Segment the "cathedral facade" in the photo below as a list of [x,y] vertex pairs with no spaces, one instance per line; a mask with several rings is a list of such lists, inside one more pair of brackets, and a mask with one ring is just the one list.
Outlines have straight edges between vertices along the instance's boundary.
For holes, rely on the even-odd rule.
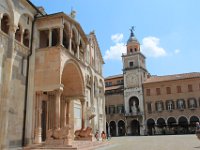
[[105,122],[106,122],[104,110],[105,105],[104,90],[104,80],[102,74],[102,66],[104,63],[98,43],[94,32],[90,32],[87,36],[84,32],[80,24],[75,19],[74,14],[68,15],[64,13],[47,14],[42,7],[37,7],[28,0],[14,1],[16,0],[1,0],[0,9],[0,17],[1,21],[0,28],[0,93],[0,119],[1,123],[0,134],[0,149],[4,149],[15,148],[33,144],[46,143],[63,143],[70,146],[75,138],[74,132],[78,133],[87,128],[91,128],[91,132],[102,131],[106,130]]
[[107,120],[106,125],[107,133],[113,136],[120,136],[131,135],[135,136],[140,135],[145,135],[178,134],[188,134],[195,133],[195,123],[199,122],[200,118],[199,114],[200,110],[200,73],[198,72],[171,75],[159,76],[152,76],[146,69],[145,57],[140,50],[140,45],[133,32],[132,29],[130,36],[127,42],[127,49],[126,54],[122,54],[123,74],[116,75],[105,78],[105,83],[106,115]]

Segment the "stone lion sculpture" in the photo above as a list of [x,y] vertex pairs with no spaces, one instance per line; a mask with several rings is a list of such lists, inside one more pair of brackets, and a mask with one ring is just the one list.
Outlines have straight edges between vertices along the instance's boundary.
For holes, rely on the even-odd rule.
[[91,127],[87,127],[84,131],[84,129],[76,130],[75,133],[75,139],[87,138],[91,138],[92,137],[91,132],[92,132],[92,128]]

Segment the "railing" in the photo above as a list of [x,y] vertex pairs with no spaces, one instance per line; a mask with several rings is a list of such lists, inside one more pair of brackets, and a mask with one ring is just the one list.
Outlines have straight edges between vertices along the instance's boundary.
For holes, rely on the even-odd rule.
[[125,116],[141,116],[145,114],[142,112],[132,112],[130,113],[125,113]]
[[29,49],[29,48],[23,45],[21,44],[23,43],[21,43],[16,40],[15,39],[14,45],[14,49],[19,52],[24,53],[22,54],[28,55]]

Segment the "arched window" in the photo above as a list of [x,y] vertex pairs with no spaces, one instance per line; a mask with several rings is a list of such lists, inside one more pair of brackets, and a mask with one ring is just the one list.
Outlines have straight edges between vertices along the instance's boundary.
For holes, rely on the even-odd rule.
[[27,47],[29,47],[30,34],[28,30],[26,28],[23,35],[23,44]]
[[15,35],[15,39],[20,42],[21,42],[22,30],[21,26],[19,25],[18,24],[18,29],[16,31]]
[[9,17],[6,15],[4,15],[1,21],[1,29],[4,33],[8,34],[9,32]]

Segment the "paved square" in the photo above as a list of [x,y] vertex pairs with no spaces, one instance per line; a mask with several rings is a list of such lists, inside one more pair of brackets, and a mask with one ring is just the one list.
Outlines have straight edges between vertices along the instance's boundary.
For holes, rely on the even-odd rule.
[[112,143],[108,146],[101,148],[97,149],[100,150],[200,150],[200,140],[198,140],[195,134],[191,135],[175,135],[155,136],[134,136],[118,137],[114,137],[108,142]]

